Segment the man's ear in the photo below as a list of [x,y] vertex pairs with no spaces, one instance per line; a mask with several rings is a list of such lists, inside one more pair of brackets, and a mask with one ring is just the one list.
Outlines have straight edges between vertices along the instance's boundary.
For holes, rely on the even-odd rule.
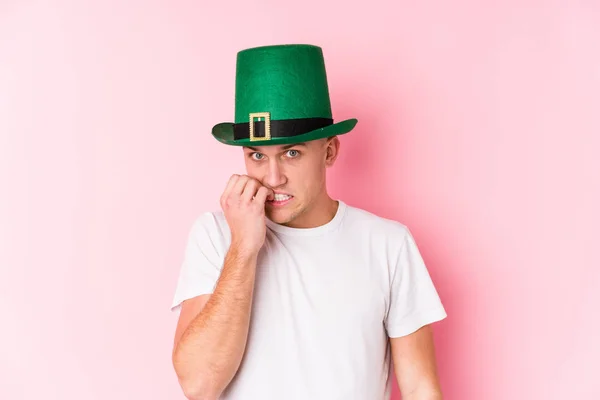
[[327,139],[325,146],[326,146],[326,156],[325,161],[326,167],[332,167],[335,162],[337,158],[339,153],[340,143],[339,139],[336,135]]

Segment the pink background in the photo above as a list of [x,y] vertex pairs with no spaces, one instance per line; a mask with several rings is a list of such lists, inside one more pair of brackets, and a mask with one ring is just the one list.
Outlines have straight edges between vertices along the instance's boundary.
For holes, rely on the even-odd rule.
[[600,262],[598,238],[600,191],[600,4],[590,1],[435,2],[371,1],[353,5],[348,1],[256,2],[130,1],[1,1],[0,9],[0,399],[120,400],[141,399],[183,399],[169,361],[176,317],[169,310],[188,229],[198,213],[218,207],[218,198],[230,173],[244,172],[240,149],[220,145],[209,134],[212,124],[233,118],[235,51],[255,45],[304,41],[323,46],[326,55],[335,119],[358,117],[357,130],[342,138],[342,156],[330,176],[332,194],[352,204],[403,222],[412,229],[450,316],[435,327],[440,373],[447,400],[600,399],[599,365],[600,349]]

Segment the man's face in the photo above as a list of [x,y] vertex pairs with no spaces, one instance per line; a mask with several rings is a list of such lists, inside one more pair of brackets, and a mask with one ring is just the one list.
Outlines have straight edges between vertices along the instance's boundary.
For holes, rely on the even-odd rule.
[[332,165],[335,159],[336,150],[340,140],[336,138],[314,140],[299,144],[244,147],[244,156],[247,174],[275,192],[275,200],[267,202],[265,209],[267,217],[277,223],[284,225],[293,225],[293,222],[319,204],[326,197],[326,168]]

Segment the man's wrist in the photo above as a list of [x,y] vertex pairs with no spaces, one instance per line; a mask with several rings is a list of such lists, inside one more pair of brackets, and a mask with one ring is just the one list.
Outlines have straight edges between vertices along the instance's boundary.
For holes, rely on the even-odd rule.
[[250,248],[246,247],[241,244],[236,242],[232,242],[229,250],[230,256],[237,260],[244,262],[249,262],[256,261],[260,249]]

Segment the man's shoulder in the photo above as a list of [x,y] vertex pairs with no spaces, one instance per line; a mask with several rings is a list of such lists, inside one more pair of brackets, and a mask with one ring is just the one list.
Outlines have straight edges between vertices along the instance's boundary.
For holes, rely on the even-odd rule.
[[226,219],[222,210],[208,210],[199,214],[193,221],[191,229],[191,233],[195,235],[201,235],[213,237],[216,235],[221,236],[227,236],[230,234],[228,225]]
[[398,220],[383,216],[374,211],[370,211],[360,207],[347,204],[346,229],[365,231],[375,233],[379,233],[387,235],[402,236],[408,232],[408,226]]

